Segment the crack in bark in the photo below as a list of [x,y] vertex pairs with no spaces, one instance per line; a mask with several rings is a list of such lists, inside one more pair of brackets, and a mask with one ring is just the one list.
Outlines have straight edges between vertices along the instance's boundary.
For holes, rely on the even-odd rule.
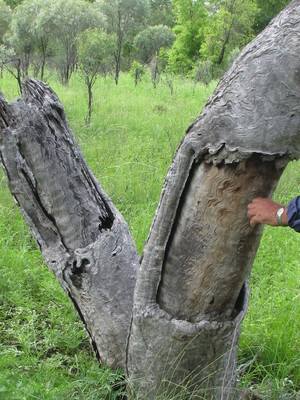
[[88,335],[96,358],[101,365],[103,361],[101,358],[99,350],[95,340],[92,335],[88,327],[87,323],[79,306],[75,299],[72,295],[71,291],[68,288],[67,291],[68,295],[74,306],[79,316],[85,327],[85,329]]
[[20,170],[22,174],[29,186],[31,190],[31,192],[34,197],[36,203],[39,207],[46,218],[47,219],[51,222],[54,228],[54,230],[57,236],[60,239],[61,243],[68,253],[69,249],[60,233],[58,226],[57,226],[55,218],[49,213],[48,212],[44,206],[41,200],[38,192],[34,186],[30,178],[24,169],[21,166]]
[[[14,118],[10,114],[7,108],[7,103],[0,89],[0,128],[3,129],[9,127],[9,122],[7,121],[14,121]],[[1,122],[2,120],[2,124]]]

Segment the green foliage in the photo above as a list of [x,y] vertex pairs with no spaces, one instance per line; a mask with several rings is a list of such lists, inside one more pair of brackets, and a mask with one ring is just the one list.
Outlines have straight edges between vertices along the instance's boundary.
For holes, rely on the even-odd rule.
[[158,25],[165,25],[171,27],[173,27],[175,23],[175,17],[172,2],[171,0],[150,0],[150,16],[148,20],[148,23],[153,26]]
[[56,16],[54,20],[55,42],[59,50],[57,54],[59,71],[61,80],[64,84],[67,84],[74,70],[77,60],[75,41],[78,34],[91,27],[94,27],[97,22],[94,18],[98,16],[94,12],[91,4],[82,0],[56,0],[55,4]]
[[104,30],[90,28],[82,32],[77,36],[76,40],[78,55],[78,60],[79,66],[85,78],[89,80],[92,85],[93,85],[98,74],[102,73],[105,75],[109,67],[110,60],[108,59],[115,49],[116,43],[115,36],[107,34]]
[[117,48],[115,52],[115,82],[118,83],[119,76],[121,68],[121,58],[124,44],[128,41],[128,36],[134,36],[134,34],[146,24],[146,20],[150,11],[149,0],[103,0],[100,4],[100,8],[104,15],[105,15],[108,26],[108,31],[116,34],[117,38]]
[[221,2],[218,0],[210,0],[210,11],[208,15],[204,30],[204,34],[205,38],[199,49],[201,58],[211,60],[216,64],[220,65],[226,60],[226,56],[232,49],[237,47],[241,49],[254,37],[252,29],[255,17],[257,13],[257,9],[255,0],[226,0]]
[[0,68],[1,68],[6,64],[10,62],[15,56],[15,53],[13,49],[9,48],[2,44],[0,44]]
[[[231,63],[234,49],[242,49],[290,0],[223,0],[103,0],[99,1],[77,0],[40,0],[6,1],[0,0],[0,43],[6,38],[5,44],[10,46],[21,62],[12,66],[17,69],[14,74],[19,81],[26,76],[30,70],[34,70],[34,75],[43,80],[46,63],[57,71],[61,81],[66,85],[76,67],[77,59],[75,39],[79,33],[89,28],[100,28],[116,35],[117,45],[114,51],[115,79],[117,84],[120,71],[129,71],[134,57],[134,37],[141,38],[155,26],[164,26],[172,29],[175,35],[172,47],[166,55],[164,65],[170,72],[182,74],[193,74],[200,62],[212,61],[212,77],[220,77]],[[145,37],[143,46],[139,46],[140,60],[149,62],[153,48],[158,46]],[[13,19],[8,30],[11,13],[8,3],[13,7]],[[161,30],[159,39],[162,40],[166,33]],[[152,70],[157,69],[154,62]]]
[[57,28],[55,21],[57,11],[56,2],[52,0],[34,0],[30,2],[31,6],[35,7],[35,13],[32,25],[30,28],[30,30],[37,40],[39,46],[43,46],[44,43],[49,43],[52,39],[54,42],[56,35],[55,28]]
[[24,77],[26,77],[28,73],[29,63],[31,56],[35,50],[37,44],[35,36],[33,35],[32,28],[35,17],[38,11],[38,8],[36,2],[32,2],[28,0],[26,0],[16,7],[13,13],[11,24],[11,34],[9,38],[10,45],[13,46],[19,56],[23,58],[25,65],[26,63],[25,69],[23,72]]
[[175,36],[172,30],[166,26],[161,25],[157,26],[151,26],[146,29],[142,31],[135,37],[134,41],[134,45],[137,49],[139,58],[145,63],[149,63],[154,57],[159,58],[161,48],[167,48],[171,46],[175,40]]
[[3,43],[3,38],[5,34],[8,29],[11,19],[11,10],[9,6],[3,1],[5,0],[0,0],[0,44]]
[[145,70],[143,66],[143,65],[136,61],[133,61],[131,68],[129,72],[129,75],[134,78],[135,83],[135,87],[137,85],[139,81],[141,81],[142,76],[145,74]]
[[194,79],[195,83],[200,82],[204,83],[207,86],[212,79],[213,73],[212,68],[213,70],[212,62],[209,60],[206,61],[198,62],[193,69],[191,74],[190,74],[193,79]]
[[[19,18],[18,15],[21,12],[34,17],[28,21],[28,29],[27,36],[35,44],[32,53],[38,56],[35,62],[35,69],[37,70],[41,67],[41,79],[44,80],[44,72],[46,61],[46,57],[49,56],[51,43],[54,42],[55,34],[54,36],[55,28],[54,22],[56,15],[55,1],[49,0],[37,0],[29,1],[25,0],[19,8],[17,6],[15,18]],[[14,28],[12,30],[14,33]]]
[[67,83],[73,71],[76,61],[75,39],[78,33],[90,27],[99,26],[102,20],[95,6],[82,0],[44,0],[25,0],[14,10],[9,39],[11,46],[16,49],[17,54],[25,60],[26,69],[23,73],[24,77],[27,75],[30,61],[35,54],[35,70],[41,69],[41,79],[44,79],[44,70],[47,56],[54,55],[56,59],[56,63],[62,82]]
[[36,14],[37,10],[34,5],[27,1],[18,5],[14,10],[12,16],[9,29],[4,36],[6,48],[2,48],[2,55],[4,49],[6,56],[5,66],[17,80],[21,92],[22,86],[21,80],[28,76],[29,67],[31,58],[36,48],[36,39],[32,33],[31,29],[35,14]]
[[83,78],[88,90],[88,95],[89,99],[88,103],[89,111],[86,120],[87,124],[90,124],[92,109],[92,88],[94,85],[99,74],[106,75],[112,64],[112,59],[111,55],[115,49],[116,45],[115,36],[107,34],[104,30],[94,29],[88,29],[79,34],[76,39],[77,47],[79,70],[80,73]]
[[194,62],[198,60],[199,56],[199,50],[204,39],[203,35],[203,31],[206,19],[207,12],[204,0],[173,0],[172,2],[174,6],[176,18],[176,23],[174,30],[176,37],[169,59],[170,68],[175,72],[186,73],[192,69]]
[[255,33],[256,34],[260,33],[269,23],[272,19],[274,17],[286,6],[292,1],[290,0],[256,0],[259,9],[255,19],[254,25]]
[[14,8],[20,4],[21,4],[23,0],[4,0],[7,5],[13,9]]
[[160,53],[161,49],[165,49],[171,46],[175,39],[175,36],[171,28],[161,25],[159,26],[151,26],[146,29],[138,34],[135,38],[134,43],[138,55],[141,60],[149,65],[151,70],[153,87],[156,87],[161,72],[160,67]]
[[129,30],[138,27],[143,26],[148,16],[150,11],[149,2],[148,0],[102,0],[100,3],[101,10],[106,17],[109,25],[109,29],[113,32],[119,34],[122,38],[127,34]]

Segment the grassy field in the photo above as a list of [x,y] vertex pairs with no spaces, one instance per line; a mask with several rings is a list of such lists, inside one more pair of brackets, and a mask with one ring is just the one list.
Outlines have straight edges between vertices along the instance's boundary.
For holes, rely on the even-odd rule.
[[[117,399],[123,388],[121,374],[99,366],[91,351],[85,331],[71,304],[45,265],[8,191],[4,175],[0,169],[0,355],[0,400],[69,399]],[[147,78],[135,87],[133,80],[127,75],[122,75],[117,87],[111,77],[97,81],[94,91],[94,111],[90,126],[86,128],[84,120],[87,113],[86,98],[83,86],[74,77],[67,88],[50,79],[49,84],[57,93],[64,107],[74,134],[92,170],[127,221],[140,253],[141,254],[159,198],[162,184],[176,148],[186,129],[199,113],[215,86],[215,82],[206,87],[178,78],[174,82],[174,92],[172,96],[168,86],[163,80],[154,90]],[[266,228],[256,259],[251,280],[252,291],[248,315],[243,324],[239,353],[240,386],[249,388],[264,399],[298,399],[300,387],[299,317],[300,313],[300,236],[288,228]],[[300,192],[300,162],[291,162],[286,170],[277,188],[274,198],[284,203]],[[5,96],[11,100],[17,96],[16,82],[6,75],[0,82],[0,86]]]

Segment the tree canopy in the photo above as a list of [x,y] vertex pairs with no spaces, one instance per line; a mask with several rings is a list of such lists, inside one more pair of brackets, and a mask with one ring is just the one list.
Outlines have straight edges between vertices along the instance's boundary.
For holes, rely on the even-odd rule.
[[0,43],[3,43],[3,37],[6,32],[8,29],[10,23],[11,17],[11,11],[10,7],[6,5],[6,3],[2,0],[0,0]]
[[218,65],[222,64],[225,56],[234,48],[243,48],[250,40],[254,38],[253,29],[254,21],[257,14],[257,8],[253,0],[226,0],[221,2],[218,0],[212,0],[210,6],[209,13],[207,17],[207,22],[204,29],[204,39],[200,49],[201,58],[211,60]]
[[170,56],[170,64],[172,69],[177,72],[186,72],[190,70],[195,62],[199,57],[199,50],[204,39],[203,32],[207,15],[207,11],[204,0],[172,0],[175,8],[176,20],[174,31],[176,35],[176,39]]
[[86,120],[87,124],[90,124],[92,109],[92,89],[99,74],[105,75],[110,68],[111,62],[111,55],[115,49],[116,45],[115,36],[112,34],[108,34],[102,29],[92,29],[90,28],[80,33],[77,37],[76,46],[77,46],[78,56],[79,71],[88,89],[89,103],[89,111]]
[[134,41],[135,46],[138,50],[141,60],[148,64],[153,57],[159,57],[160,49],[170,47],[173,43],[175,39],[175,35],[172,30],[168,27],[163,25],[157,26],[151,26],[144,30],[138,33]]
[[[17,70],[16,76],[27,77],[30,66],[35,76],[45,79],[45,68],[55,68],[61,81],[66,85],[76,67],[78,59],[78,49],[75,45],[76,37],[87,29],[103,29],[107,34],[114,33],[116,37],[116,46],[113,52],[114,60],[114,75],[117,84],[121,70],[130,70],[133,63],[139,61],[148,62],[154,48],[171,47],[164,57],[168,71],[196,77],[200,65],[210,67],[205,76],[214,77],[223,73],[233,60],[234,56],[265,27],[276,14],[288,4],[289,0],[168,0],[100,0],[96,1],[80,0],[0,0],[0,41],[4,46],[0,52],[7,55],[1,58],[1,65],[9,66],[10,71]],[[160,37],[156,34],[160,30]],[[152,44],[149,35],[152,35]],[[163,44],[164,39],[168,42]],[[154,28],[159,26],[164,28]]]
[[147,18],[149,14],[149,0],[101,0],[100,3],[102,11],[105,17],[109,32],[115,33],[117,37],[117,47],[115,53],[115,80],[117,84],[121,67],[122,50],[125,41],[132,32],[136,32],[139,28],[144,27]]

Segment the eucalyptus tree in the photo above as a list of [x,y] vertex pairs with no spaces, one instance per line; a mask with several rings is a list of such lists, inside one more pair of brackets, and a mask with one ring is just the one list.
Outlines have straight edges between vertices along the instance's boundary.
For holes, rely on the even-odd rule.
[[88,29],[79,34],[76,39],[76,44],[78,56],[79,73],[83,79],[88,91],[88,114],[86,120],[87,125],[90,123],[92,111],[92,90],[99,74],[106,75],[107,71],[111,69],[112,63],[112,55],[115,49],[116,44],[115,41],[115,36],[112,34],[107,34],[104,30],[94,29]]
[[5,0],[0,0],[0,44],[3,43],[3,38],[5,34],[8,30],[9,26],[12,16],[11,8],[3,1]]
[[170,66],[175,72],[186,73],[191,69],[199,57],[199,51],[204,39],[204,27],[206,22],[207,12],[205,0],[172,0],[176,21],[173,29],[176,35],[176,39],[169,57],[169,62]]
[[150,10],[149,4],[149,0],[100,0],[99,3],[105,18],[109,33],[115,33],[117,40],[117,46],[114,53],[115,63],[115,81],[118,85],[119,76],[121,69],[122,50],[125,42],[133,32],[144,26]]
[[173,27],[175,23],[175,16],[173,7],[172,2],[171,0],[150,0],[150,15],[148,21],[149,25],[165,25],[171,27]]
[[1,50],[2,56],[2,64],[5,59],[5,68],[17,79],[20,92],[22,92],[22,79],[28,75],[28,72],[30,61],[36,49],[36,41],[32,31],[32,27],[35,16],[38,10],[30,1],[19,2],[19,3],[13,11],[12,17],[9,26],[9,28],[5,35],[5,48],[3,45]]
[[14,49],[21,63],[20,64],[23,78],[27,77],[30,63],[32,57],[37,47],[37,42],[36,38],[33,33],[32,29],[35,17],[38,11],[38,5],[30,0],[25,0],[15,8],[13,14],[10,29],[9,43]]
[[0,74],[2,77],[2,73],[4,64],[8,62],[11,57],[10,56],[9,51],[4,44],[4,36],[7,32],[11,19],[11,10],[9,6],[2,0],[0,0]]
[[219,66],[223,63],[225,55],[235,48],[243,48],[254,36],[253,26],[258,10],[256,4],[256,0],[211,0],[206,3],[209,11],[204,31],[205,38],[201,46],[200,54],[203,59],[209,59]]
[[57,0],[53,3],[55,7],[54,11],[55,17],[53,21],[53,31],[55,34],[56,56],[57,62],[57,69],[62,83],[67,84],[68,83],[77,63],[77,58],[75,40],[79,33],[89,28],[99,25],[98,14],[94,12],[93,4],[83,0]]
[[16,57],[15,53],[13,48],[8,47],[3,44],[0,44],[0,77],[2,78],[3,73],[3,69],[5,68],[17,79],[19,87],[20,93],[22,92],[22,80],[20,72],[20,68],[13,68],[14,63],[19,61]]
[[134,45],[137,50],[137,54],[143,63],[151,64],[152,80],[154,87],[159,73],[158,66],[160,58],[160,52],[162,48],[167,48],[171,47],[175,39],[175,35],[169,27],[162,25],[156,26],[150,26],[144,30],[138,33],[134,40]]
[[[40,59],[39,63],[40,65],[40,79],[44,80],[46,61],[51,52],[50,50],[50,46],[54,47],[53,42],[54,44],[56,32],[55,27],[56,29],[55,22],[57,10],[54,0],[33,0],[29,3],[36,8],[35,17],[32,24],[31,32],[35,39],[36,43],[36,54]],[[54,49],[52,52],[54,53]]]
[[256,34],[257,34],[263,30],[269,23],[272,19],[274,17],[288,4],[292,1],[290,0],[256,0],[257,5],[259,9],[255,19],[254,28]]
[[247,205],[252,197],[270,197],[288,161],[300,158],[300,99],[299,60],[300,1],[294,0],[260,35],[243,50],[219,83],[214,93],[198,117],[188,129],[178,149],[166,178],[161,197],[141,260],[129,232],[128,226],[94,177],[76,144],[61,104],[52,90],[43,83],[30,79],[25,82],[23,97],[10,104],[0,95],[0,158],[7,176],[9,186],[35,238],[48,265],[76,307],[85,324],[100,360],[111,366],[122,368],[132,383],[140,399],[168,398],[168,391],[175,398],[202,398],[218,400],[232,400],[235,396],[236,371],[235,359],[242,321],[246,313],[249,296],[249,277],[262,232],[262,226],[251,228],[247,216]]

